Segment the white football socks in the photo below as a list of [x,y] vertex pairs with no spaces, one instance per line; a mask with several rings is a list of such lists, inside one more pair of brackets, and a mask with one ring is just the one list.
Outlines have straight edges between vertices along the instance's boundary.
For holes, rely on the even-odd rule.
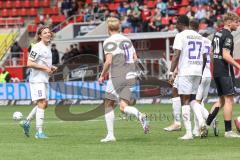
[[105,107],[105,119],[108,133],[107,136],[112,137],[114,137],[114,122],[115,116],[114,111],[112,107]]
[[42,133],[43,131],[43,126],[44,118],[44,114],[45,110],[40,108],[37,108],[36,115],[36,128],[39,133]]
[[186,131],[187,134],[191,134],[192,136],[192,129],[190,117],[191,115],[189,114],[191,114],[190,110],[190,106],[188,105],[183,105],[182,108],[182,117],[183,121]]
[[199,130],[199,123],[196,116],[195,115],[194,113],[194,123],[193,134],[197,134],[197,133]]
[[33,120],[36,114],[38,106],[36,105],[29,114],[26,119],[28,124],[29,123],[30,123],[31,120]]
[[181,122],[181,101],[180,97],[176,97],[172,98],[172,107],[173,111],[174,123],[179,124],[180,126]]
[[194,113],[194,114],[196,117],[198,121],[199,126],[203,126],[205,123],[205,122],[202,115],[201,109],[201,105],[194,100],[190,102],[190,105]]

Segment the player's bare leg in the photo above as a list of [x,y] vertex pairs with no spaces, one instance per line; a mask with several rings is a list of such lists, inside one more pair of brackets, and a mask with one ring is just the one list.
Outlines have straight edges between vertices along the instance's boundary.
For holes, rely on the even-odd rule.
[[147,120],[147,116],[139,111],[138,109],[132,106],[129,106],[127,101],[123,99],[121,99],[120,102],[120,109],[122,112],[127,114],[128,115],[134,115],[140,122],[143,128],[145,134],[147,134],[149,131],[149,122]]

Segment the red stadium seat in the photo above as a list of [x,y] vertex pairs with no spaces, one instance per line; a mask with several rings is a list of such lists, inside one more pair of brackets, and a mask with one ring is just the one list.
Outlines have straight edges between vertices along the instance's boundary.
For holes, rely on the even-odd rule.
[[19,16],[19,13],[17,9],[15,8],[14,8],[10,11],[10,15],[13,17]]
[[240,8],[239,6],[236,10],[236,12],[238,15],[239,17],[240,15]]
[[35,33],[37,30],[37,25],[29,25],[28,28],[28,32],[31,33]]
[[78,16],[80,15],[76,16],[76,22],[83,22],[83,16]]
[[57,16],[51,16],[52,22],[55,23],[60,23],[64,21],[65,21],[66,17],[63,15],[59,15]]
[[41,7],[41,4],[39,0],[34,0],[33,3],[33,5],[32,6],[36,8]]
[[51,8],[43,8],[43,15],[49,14],[50,16],[51,12]]
[[16,24],[16,19],[10,18],[7,19],[7,24],[10,25],[16,25],[17,23]]
[[52,15],[58,15],[59,13],[59,8],[57,7],[53,7],[51,11],[52,11],[51,14]]
[[169,25],[169,22],[170,18],[168,17],[162,17],[161,21],[162,23],[162,25]]
[[7,9],[3,9],[1,15],[3,17],[8,17],[9,16],[8,11]]
[[86,0],[86,2],[84,3],[88,4],[92,4],[92,0]]
[[40,6],[45,7],[50,7],[50,0],[42,0],[42,5]]
[[123,31],[124,34],[128,34],[132,32],[132,29],[130,28],[125,28]]
[[24,8],[22,8],[19,13],[19,15],[23,16],[27,16],[27,10]]
[[34,21],[35,21],[35,24],[39,24],[40,23],[40,19],[39,16],[37,16]]
[[14,7],[17,8],[21,8],[22,6],[22,4],[20,0],[16,0],[13,4]]
[[188,6],[189,4],[189,0],[182,0],[181,5],[184,6]]
[[6,20],[1,18],[0,19],[0,25],[5,25],[6,24]]
[[37,14],[37,9],[33,8],[31,8],[28,14],[28,15],[32,16],[36,16]]
[[187,14],[188,11],[186,7],[181,7],[178,11],[179,16],[180,15],[184,15]]
[[13,8],[12,1],[9,1],[9,0],[5,2],[5,8]]
[[23,26],[25,22],[24,18],[20,18],[19,22],[21,26],[22,25]]
[[4,5],[3,1],[0,1],[0,9],[4,8],[4,6],[2,5]]
[[30,0],[21,1],[23,2],[22,6],[23,4],[23,7],[28,8],[32,7],[31,6]]
[[155,1],[148,1],[147,3],[147,7],[150,8],[154,8],[156,5]]
[[119,5],[119,3],[110,3],[109,6],[108,6],[110,11],[116,11],[118,9]]

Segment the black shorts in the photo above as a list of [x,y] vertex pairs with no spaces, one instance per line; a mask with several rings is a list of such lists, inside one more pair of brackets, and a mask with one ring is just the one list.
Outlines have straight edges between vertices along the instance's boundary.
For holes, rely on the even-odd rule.
[[236,91],[235,90],[235,85],[234,78],[232,77],[214,77],[214,79],[216,86],[218,94],[218,96],[234,95],[235,95]]

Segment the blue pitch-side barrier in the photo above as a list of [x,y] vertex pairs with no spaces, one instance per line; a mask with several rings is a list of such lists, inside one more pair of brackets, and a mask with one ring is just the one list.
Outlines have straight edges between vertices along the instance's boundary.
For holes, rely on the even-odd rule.
[[[102,85],[100,85],[97,81],[91,82],[74,81],[71,81],[67,82],[54,82],[50,83],[49,89],[48,91],[49,99],[60,100],[66,99],[70,99],[89,100],[94,99],[98,100],[99,99],[103,99],[105,91],[106,86],[106,82]],[[30,92],[29,83],[0,83],[0,100],[30,100],[31,98]],[[133,88],[133,93],[136,98],[140,96],[139,90],[139,85],[135,85]]]

